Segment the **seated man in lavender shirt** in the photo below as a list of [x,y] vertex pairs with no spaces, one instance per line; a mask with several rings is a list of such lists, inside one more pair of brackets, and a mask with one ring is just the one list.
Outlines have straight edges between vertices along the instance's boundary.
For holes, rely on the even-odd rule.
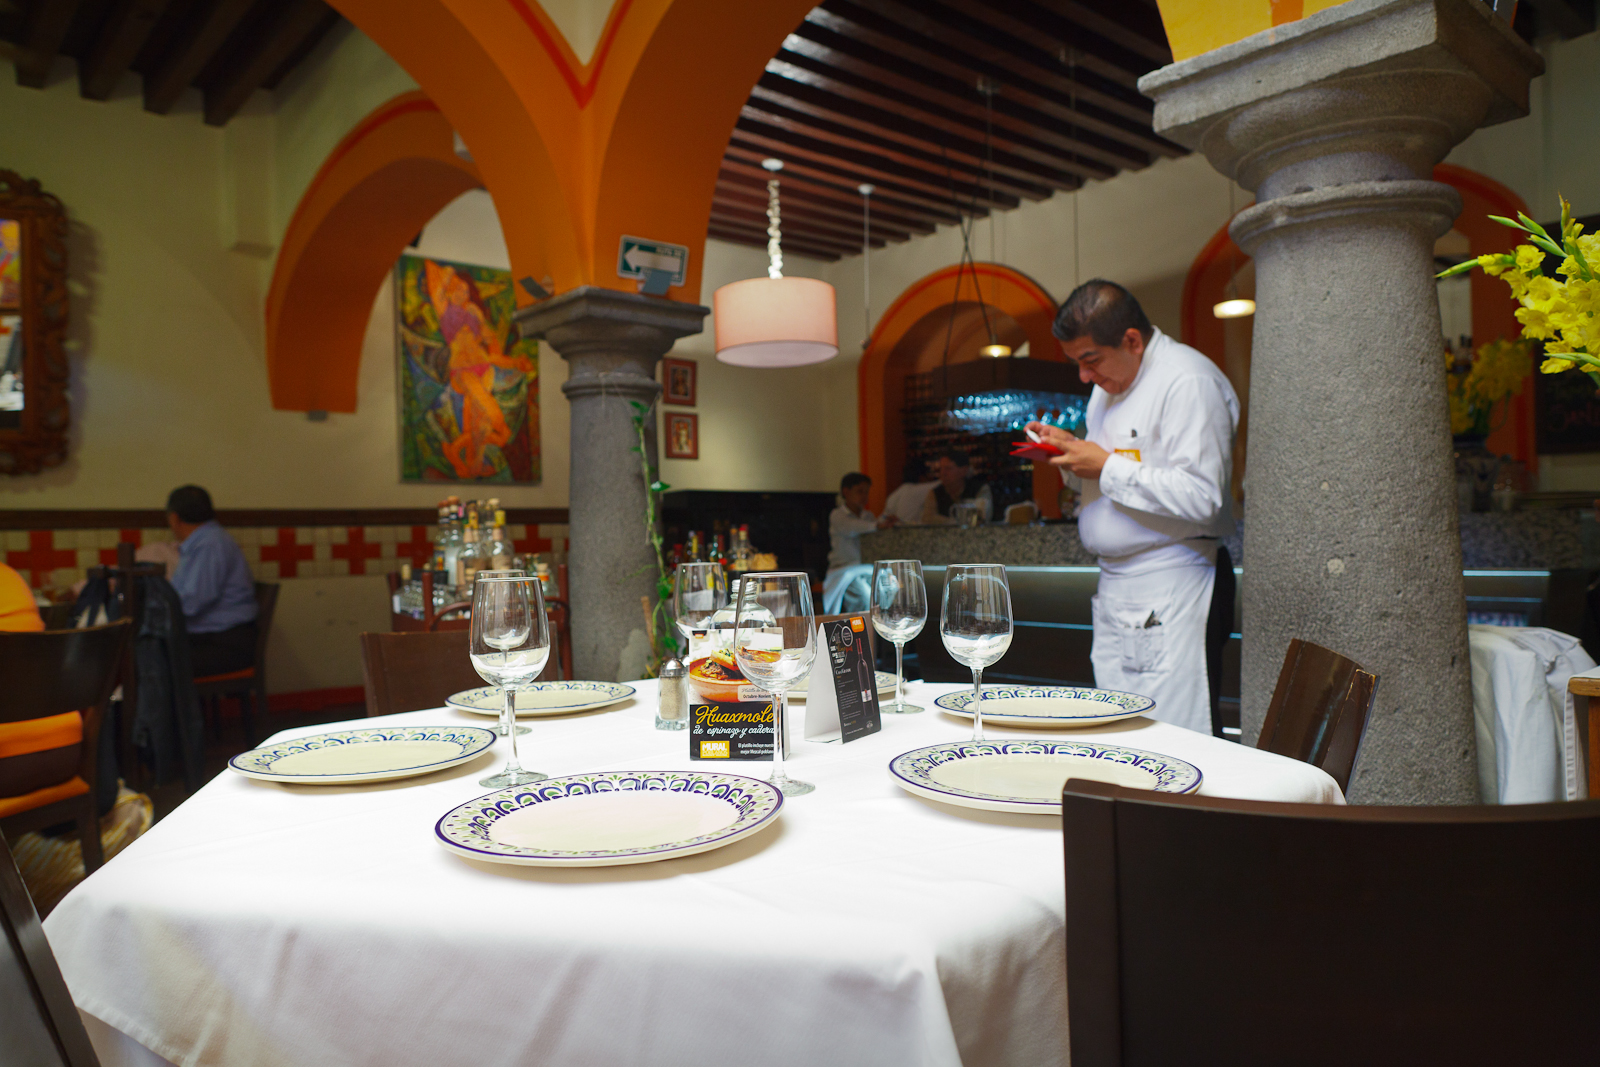
[[239,546],[216,521],[211,498],[204,488],[188,484],[172,491],[167,502],[167,519],[179,547],[179,563],[170,581],[181,598],[189,639],[194,677],[202,677],[245,669],[254,664],[257,608],[253,578]]

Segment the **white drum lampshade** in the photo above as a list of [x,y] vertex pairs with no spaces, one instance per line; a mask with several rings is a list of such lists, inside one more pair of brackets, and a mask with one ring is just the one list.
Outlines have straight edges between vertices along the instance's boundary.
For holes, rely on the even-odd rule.
[[824,362],[838,354],[835,287],[817,279],[797,277],[743,279],[720,287],[713,296],[716,359],[732,365],[762,368],[792,367]]

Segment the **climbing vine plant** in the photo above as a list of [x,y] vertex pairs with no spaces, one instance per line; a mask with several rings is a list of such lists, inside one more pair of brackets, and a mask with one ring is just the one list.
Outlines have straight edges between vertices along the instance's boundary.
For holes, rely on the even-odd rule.
[[655,602],[645,605],[647,631],[651,645],[651,659],[647,666],[647,677],[656,677],[663,662],[678,651],[676,634],[669,608],[673,593],[673,576],[666,563],[658,515],[660,495],[671,487],[659,479],[658,468],[650,462],[646,432],[654,425],[649,421],[653,406],[630,400],[634,412],[632,420],[636,435],[636,444],[631,450],[638,454],[646,490],[645,536],[653,551],[655,575]]

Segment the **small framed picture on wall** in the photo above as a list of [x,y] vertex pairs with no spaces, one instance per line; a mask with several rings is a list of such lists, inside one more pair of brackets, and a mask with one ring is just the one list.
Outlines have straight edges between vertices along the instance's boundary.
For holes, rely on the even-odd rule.
[[664,392],[662,401],[666,404],[688,406],[696,406],[697,376],[697,365],[695,361],[675,358],[662,359]]
[[694,414],[673,412],[665,412],[665,457],[671,459],[698,459],[698,416]]

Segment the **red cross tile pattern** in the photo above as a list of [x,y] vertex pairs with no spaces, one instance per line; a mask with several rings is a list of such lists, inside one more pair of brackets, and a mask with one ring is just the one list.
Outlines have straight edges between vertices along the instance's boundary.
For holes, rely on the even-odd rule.
[[366,560],[379,558],[382,547],[380,543],[369,543],[365,541],[365,526],[348,527],[348,543],[343,545],[336,544],[331,546],[332,558],[349,560],[349,575],[365,575]]
[[551,539],[540,536],[539,532],[540,528],[536,525],[531,524],[526,527],[526,534],[523,538],[513,539],[513,546],[517,552],[526,555],[552,551],[553,543]]
[[279,578],[297,578],[299,560],[312,560],[315,547],[311,544],[296,544],[296,528],[278,528],[278,540],[276,545],[262,545],[260,549],[260,557],[263,562],[276,561],[279,565]]
[[414,568],[425,568],[433,556],[434,546],[427,536],[428,530],[423,526],[410,526],[411,537],[409,541],[396,542],[396,558],[403,562],[410,562]]
[[54,547],[54,532],[47,530],[29,531],[29,548],[24,550],[11,550],[6,553],[6,563],[20,572],[28,572],[31,587],[40,588],[46,585],[55,569],[77,567],[77,552],[73,550],[59,550]]
[[[123,529],[119,531],[118,541],[132,543],[137,547],[142,546],[142,530],[136,529]],[[117,547],[99,549],[99,559],[101,564],[107,566],[114,566],[118,564]]]

